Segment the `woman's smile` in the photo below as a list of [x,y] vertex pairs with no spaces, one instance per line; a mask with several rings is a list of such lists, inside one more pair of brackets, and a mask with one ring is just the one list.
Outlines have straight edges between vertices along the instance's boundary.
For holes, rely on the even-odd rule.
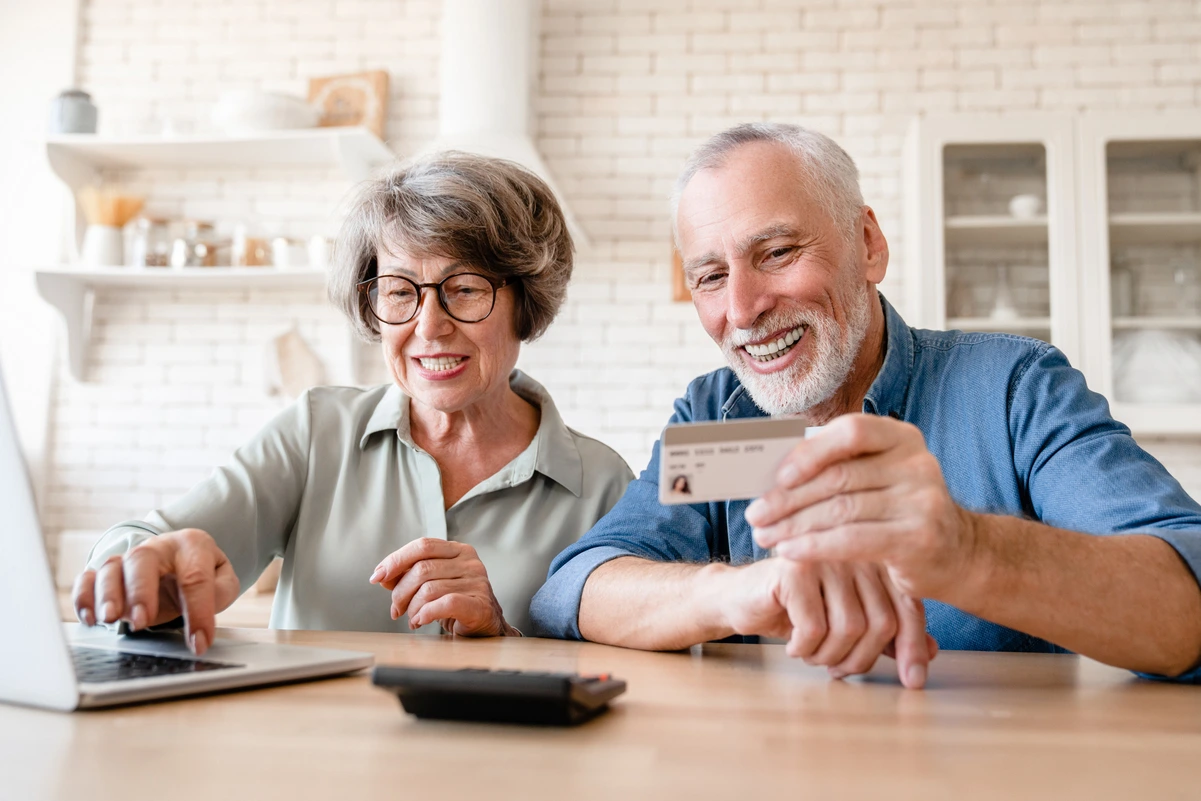
[[450,380],[461,375],[466,371],[470,357],[462,354],[443,352],[418,355],[411,358],[417,375],[427,380],[440,381]]

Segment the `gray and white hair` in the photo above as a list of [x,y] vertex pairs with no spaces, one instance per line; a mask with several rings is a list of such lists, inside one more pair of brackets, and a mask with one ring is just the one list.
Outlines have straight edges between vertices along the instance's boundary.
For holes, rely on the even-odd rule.
[[535,174],[512,161],[447,150],[408,162],[381,178],[368,182],[352,205],[334,247],[334,269],[327,287],[331,302],[348,316],[357,334],[370,341],[380,340],[379,324],[367,305],[367,296],[359,290],[359,284],[378,275],[378,254],[396,247],[409,255],[442,257],[462,262],[467,268],[495,280],[510,282],[516,294],[514,329],[519,340],[530,342],[545,332],[561,308],[573,267],[574,246],[562,212],[549,186]]
[[761,122],[740,124],[714,135],[692,153],[677,181],[671,199],[671,216],[674,236],[678,247],[678,209],[681,196],[690,181],[699,171],[721,167],[733,151],[743,145],[757,142],[774,143],[785,146],[796,158],[809,182],[808,189],[815,201],[830,213],[839,229],[847,237],[852,237],[864,202],[859,184],[858,169],[849,154],[831,138],[821,133],[794,124]]

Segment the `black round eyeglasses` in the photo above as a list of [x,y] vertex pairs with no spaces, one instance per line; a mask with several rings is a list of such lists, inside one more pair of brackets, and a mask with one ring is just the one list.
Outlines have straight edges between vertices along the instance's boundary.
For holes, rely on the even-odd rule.
[[407,323],[415,317],[420,305],[423,288],[436,288],[440,305],[451,318],[464,323],[480,322],[489,316],[494,307],[497,290],[507,285],[508,281],[498,281],[476,273],[457,273],[433,283],[419,283],[403,276],[387,275],[375,277],[357,284],[359,291],[366,295],[368,306],[374,316],[383,323],[395,325]]

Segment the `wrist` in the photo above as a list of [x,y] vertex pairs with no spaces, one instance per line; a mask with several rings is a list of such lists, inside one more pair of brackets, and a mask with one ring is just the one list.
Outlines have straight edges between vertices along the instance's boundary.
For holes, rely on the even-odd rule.
[[993,591],[992,586],[996,581],[998,569],[998,560],[994,550],[993,523],[995,516],[972,512],[961,508],[957,508],[958,525],[960,533],[960,557],[955,573],[942,592],[928,596],[959,606],[965,602],[971,603],[973,599],[978,599]]
[[693,574],[691,583],[690,608],[698,612],[696,621],[700,628],[704,641],[709,641],[723,639],[737,633],[728,616],[729,603],[726,598],[728,582],[737,570],[726,563],[714,562],[704,566]]

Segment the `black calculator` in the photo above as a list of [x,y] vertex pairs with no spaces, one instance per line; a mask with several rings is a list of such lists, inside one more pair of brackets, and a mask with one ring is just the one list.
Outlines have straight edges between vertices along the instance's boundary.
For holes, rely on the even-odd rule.
[[419,718],[567,726],[577,724],[593,718],[607,709],[609,701],[626,690],[626,682],[608,675],[582,676],[578,674],[468,668],[451,670],[377,666],[372,671],[372,684],[397,694],[405,711]]

